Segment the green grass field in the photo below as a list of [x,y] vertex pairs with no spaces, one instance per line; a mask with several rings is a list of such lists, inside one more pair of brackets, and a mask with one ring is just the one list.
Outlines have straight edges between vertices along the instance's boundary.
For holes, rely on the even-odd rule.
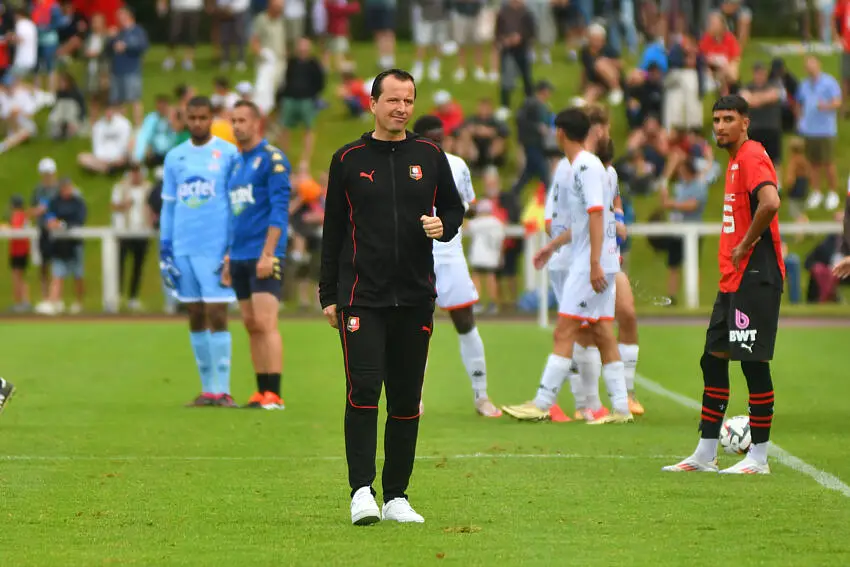
[[[199,387],[185,327],[175,323],[10,324],[0,328],[4,377],[18,383],[19,391],[0,419],[0,566],[179,565],[591,565],[740,565],[801,566],[850,565],[850,499],[773,459],[773,476],[754,478],[662,474],[658,469],[693,450],[698,413],[644,388],[640,393],[648,414],[633,426],[590,427],[580,424],[522,424],[505,419],[485,420],[473,414],[469,388],[450,324],[441,322],[436,329],[426,382],[418,461],[409,495],[427,522],[421,526],[350,526],[342,432],[345,382],[337,336],[321,322],[283,322],[285,350],[284,394],[288,407],[284,412],[182,408]],[[814,467],[850,481],[850,453],[846,441],[846,404],[850,386],[834,360],[849,338],[847,328],[786,328],[781,329],[774,370],[777,398],[774,442]],[[532,397],[551,343],[549,333],[525,324],[485,324],[481,330],[488,352],[491,397],[498,403],[516,403]],[[677,393],[696,400],[702,391],[698,360],[703,338],[702,326],[643,327],[640,374]],[[245,334],[234,326],[234,394],[243,402],[253,387]],[[746,413],[746,389],[739,369],[734,369],[731,415]],[[721,456],[721,465],[734,463],[733,456]]]
[[[86,175],[77,170],[75,155],[90,150],[90,142],[82,139],[60,145],[42,137],[23,147],[0,156],[0,211],[4,210],[10,194],[21,193],[28,196],[37,182],[36,164],[40,158],[49,155],[57,159],[62,175],[71,175],[85,194],[90,210],[90,226],[101,226],[110,224],[109,200],[111,195],[111,181]],[[319,116],[317,145],[311,165],[316,174],[326,168],[332,154],[337,148],[370,128],[369,122],[347,119],[342,104],[334,98],[337,77],[331,77],[325,98],[331,102],[331,107]],[[218,74],[208,48],[199,51],[199,63],[196,71],[164,73],[160,69],[165,50],[156,47],[148,54],[145,67],[145,96],[149,109],[158,93],[171,93],[176,85],[183,82],[195,85],[202,93],[211,88],[213,78]],[[432,107],[431,97],[438,88],[447,88],[469,113],[474,110],[476,100],[483,95],[498,97],[497,86],[469,81],[460,85],[453,84],[449,78],[455,62],[450,57],[444,65],[444,82],[438,85],[425,81],[418,86],[417,114],[427,113]],[[653,253],[645,239],[637,237],[633,244],[631,275],[655,295],[665,293],[664,258]],[[545,77],[557,87],[551,103],[553,109],[562,108],[578,91],[579,67],[577,63],[566,63],[562,52],[557,67],[536,66],[534,77]],[[89,293],[85,308],[98,312],[101,308],[100,256],[99,244],[90,244],[86,251]],[[162,303],[154,252],[148,260],[142,295],[143,301],[152,309],[158,310]],[[710,306],[717,275],[715,255],[707,252],[701,258],[702,304]],[[353,54],[361,76],[374,76],[374,50],[369,44],[355,44]],[[843,157],[843,148],[850,147],[850,129],[842,126],[837,153],[842,188],[850,168],[850,161]],[[758,45],[752,45],[745,53],[742,64],[743,79],[747,81],[753,61],[771,59]],[[719,220],[723,189],[717,185],[712,191],[705,220]],[[639,221],[645,220],[657,204],[656,197],[637,198],[635,203]],[[613,113],[615,141],[625,143],[625,119],[621,108]],[[9,278],[0,278],[0,311],[11,305]],[[399,44],[398,65],[409,66],[413,59],[412,47]],[[803,56],[787,56],[789,69],[802,76]],[[826,55],[823,59],[825,72],[838,73],[838,57]],[[506,188],[515,179],[515,163],[511,162],[503,173]],[[300,156],[300,138],[296,134],[289,159],[296,164]],[[805,254],[819,239],[812,238],[800,245],[792,245],[792,250]],[[251,75],[232,72],[228,74],[233,82],[244,79],[253,79]],[[7,266],[6,245],[0,252],[0,265]],[[828,215],[822,211],[813,216],[816,220],[828,220]],[[713,251],[717,241],[709,239],[705,251]],[[518,88],[514,95],[514,105],[519,104],[520,92]],[[706,98],[706,113],[710,108],[711,98]],[[38,291],[34,286],[33,295],[38,300]],[[71,301],[70,290],[66,290],[67,300]]]

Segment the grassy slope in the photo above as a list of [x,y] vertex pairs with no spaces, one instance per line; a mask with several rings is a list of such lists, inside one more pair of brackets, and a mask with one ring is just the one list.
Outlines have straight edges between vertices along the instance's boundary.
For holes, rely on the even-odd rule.
[[[86,139],[60,145],[42,139],[0,157],[0,207],[4,207],[12,193],[28,194],[37,182],[36,163],[41,157],[49,155],[56,159],[63,174],[72,175],[84,191],[89,204],[91,225],[107,225],[109,221],[109,201],[112,186],[109,181],[84,175],[76,169],[75,154],[88,150],[89,143]],[[323,112],[319,123],[317,148],[311,165],[315,173],[324,169],[336,148],[359,135],[369,127],[368,122],[345,119],[341,103],[333,99],[330,109]],[[165,73],[159,69],[164,52],[157,47],[147,58],[145,81],[146,102],[152,105],[153,97],[160,92],[170,93],[179,82],[190,82],[203,91],[217,74],[209,60],[202,60],[197,71]],[[664,259],[652,252],[645,240],[637,239],[632,248],[631,275],[645,290],[647,296],[665,293]],[[431,109],[431,96],[438,87],[448,88],[470,113],[473,109],[475,100],[484,93],[497,97],[496,86],[478,84],[471,81],[459,86],[446,81],[438,86],[424,81],[419,88],[419,114]],[[557,89],[551,105],[556,109],[564,105],[577,91],[578,65],[561,61],[557,73],[539,66],[535,69],[537,78],[544,75],[555,84]],[[100,289],[99,246],[95,244],[87,247],[87,262],[89,294],[86,308],[100,310]],[[711,305],[717,272],[713,253],[715,242],[709,239],[701,266],[701,304]],[[158,307],[161,302],[154,254],[148,261],[142,297],[151,306]],[[372,73],[373,51],[371,45],[355,45],[355,55],[364,76]],[[842,155],[842,149],[850,145],[850,131],[843,127],[837,151],[841,179],[846,179],[850,164]],[[719,218],[722,188],[716,185],[712,191],[706,219]],[[655,198],[648,197],[636,200],[639,221],[644,220],[655,207]],[[745,55],[741,68],[748,70],[755,59],[769,59],[758,47],[751,47]],[[10,303],[8,278],[0,278],[0,310]],[[404,67],[412,62],[412,49],[405,45],[400,48],[399,63]],[[616,141],[624,139],[624,121],[618,113],[615,117],[614,133]],[[798,74],[802,74],[802,57],[793,56],[788,58],[789,67]],[[836,74],[838,61],[836,57],[826,57],[825,70]],[[299,160],[297,137],[290,160],[294,164]],[[511,181],[515,171],[512,163],[504,176],[506,184]],[[334,77],[326,92],[329,100],[333,97],[336,81]],[[0,261],[6,270],[6,247],[2,246]],[[812,247],[812,241],[795,248],[803,253]],[[251,79],[249,75],[230,74],[232,80]],[[201,57],[209,58],[210,50],[201,50]]]
[[[285,412],[183,409],[179,406],[196,392],[195,370],[183,324],[21,324],[0,328],[0,344],[17,356],[4,358],[4,376],[17,382],[21,390],[2,417],[0,564],[17,566],[168,565],[494,565],[710,565],[714,554],[747,557],[747,565],[802,566],[850,564],[846,533],[850,512],[847,498],[818,486],[812,479],[775,463],[773,477],[724,479],[713,475],[664,475],[658,468],[693,448],[697,414],[644,391],[647,416],[632,427],[589,428],[581,424],[529,424],[476,418],[451,325],[437,325],[430,359],[418,455],[431,458],[418,461],[409,496],[428,521],[424,526],[381,525],[359,530],[348,525],[342,422],[344,380],[337,338],[322,322],[283,324],[288,363],[284,374]],[[842,348],[842,335],[831,330],[788,329],[781,332],[774,372],[777,396],[776,442],[806,461],[848,480],[850,473],[844,418],[850,387],[825,354]],[[530,397],[549,346],[546,334],[527,325],[484,325],[480,328],[489,354],[491,395],[499,403],[514,403]],[[697,358],[702,345],[702,329],[695,327],[644,328],[641,373],[693,399],[700,395]],[[244,402],[252,383],[245,335],[234,333],[234,393]],[[730,416],[746,412],[743,377],[735,366]],[[498,458],[500,454],[567,454],[573,457],[542,459]],[[452,455],[491,453],[494,458],[461,459]],[[730,465],[735,458],[721,455],[721,465]],[[44,344],[51,344],[51,357],[44,357]]]

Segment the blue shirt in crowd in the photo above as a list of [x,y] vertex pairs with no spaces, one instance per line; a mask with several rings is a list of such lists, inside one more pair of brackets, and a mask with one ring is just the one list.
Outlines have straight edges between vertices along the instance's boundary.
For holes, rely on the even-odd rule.
[[798,126],[799,134],[806,137],[824,138],[837,136],[837,110],[828,110],[824,111],[817,108],[821,104],[827,104],[841,98],[841,87],[835,78],[825,73],[821,73],[815,78],[807,78],[800,83],[796,97],[801,109]]

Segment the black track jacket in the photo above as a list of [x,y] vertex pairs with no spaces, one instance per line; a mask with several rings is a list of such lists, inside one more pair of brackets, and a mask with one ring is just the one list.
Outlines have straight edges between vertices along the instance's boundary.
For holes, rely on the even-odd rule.
[[434,216],[434,207],[444,226],[441,241],[447,242],[457,234],[463,219],[464,211],[446,155],[431,141],[409,132],[403,141],[388,142],[374,139],[371,132],[337,150],[330,165],[323,231],[319,295],[322,308],[335,304],[339,310],[352,305],[368,307],[417,306],[433,304],[436,294],[432,247],[434,242],[425,235],[420,219],[421,215]]

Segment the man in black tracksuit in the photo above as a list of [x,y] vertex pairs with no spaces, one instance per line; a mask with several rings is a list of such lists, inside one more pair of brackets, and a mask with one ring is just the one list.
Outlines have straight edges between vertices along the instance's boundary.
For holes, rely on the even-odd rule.
[[[433,321],[435,296],[432,239],[448,241],[457,234],[464,212],[445,153],[430,141],[404,130],[412,115],[416,89],[411,76],[404,71],[392,70],[381,73],[373,83],[371,106],[376,118],[375,130],[336,151],[330,166],[324,223],[319,291],[322,308],[332,326],[339,329],[347,381],[347,402],[345,418],[346,451],[352,499],[352,523],[369,525],[381,519],[421,523],[424,519],[410,507],[405,493],[412,472],[418,431],[420,397]],[[385,383],[388,415],[385,432],[385,461],[382,480],[384,507],[380,513],[371,486],[376,476],[377,422],[380,394]]]

